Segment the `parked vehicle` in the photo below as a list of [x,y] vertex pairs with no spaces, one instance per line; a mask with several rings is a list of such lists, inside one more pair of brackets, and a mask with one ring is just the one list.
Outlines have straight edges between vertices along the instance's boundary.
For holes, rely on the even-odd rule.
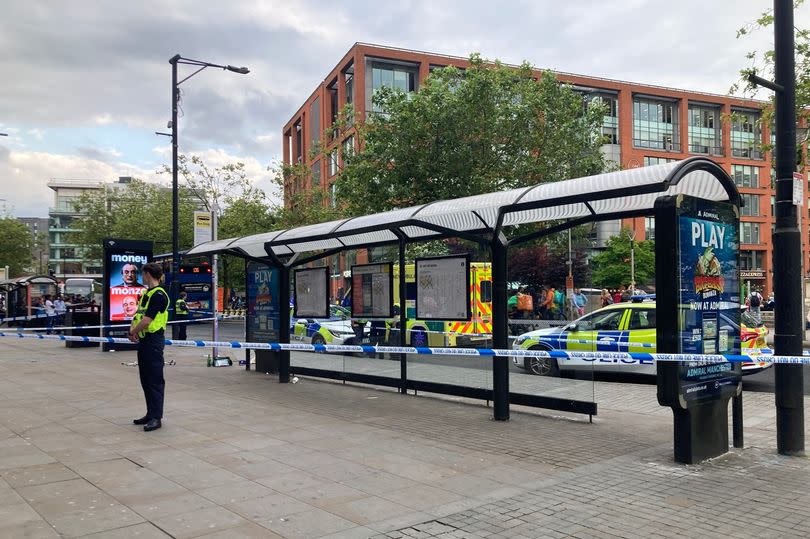
[[[641,302],[628,302],[611,305],[584,316],[561,328],[546,328],[522,334],[514,341],[513,348],[525,350],[558,350],[631,352],[654,353],[656,348],[656,307],[653,301]],[[565,371],[587,370],[616,372],[617,366],[613,363],[603,363],[581,359],[571,359],[558,362],[555,358],[512,358],[515,364],[532,374],[556,376]],[[765,326],[751,327],[740,324],[741,348],[758,350],[767,347],[765,340],[768,330]],[[621,365],[621,372],[656,375],[655,364],[634,364]],[[759,361],[747,361],[742,364],[743,375],[756,373],[770,367],[771,363]],[[734,322],[721,316],[721,326],[735,326]]]

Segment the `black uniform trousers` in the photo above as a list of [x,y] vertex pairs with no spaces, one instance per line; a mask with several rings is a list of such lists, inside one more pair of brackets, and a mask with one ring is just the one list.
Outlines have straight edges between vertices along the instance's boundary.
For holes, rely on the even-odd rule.
[[175,318],[177,322],[178,330],[178,340],[187,340],[187,326],[188,314],[176,314]]
[[164,361],[163,353],[165,343],[164,330],[153,333],[148,333],[139,340],[137,354],[140,379],[146,402],[147,408],[146,418],[154,419],[162,419],[163,413],[165,382],[163,373]]

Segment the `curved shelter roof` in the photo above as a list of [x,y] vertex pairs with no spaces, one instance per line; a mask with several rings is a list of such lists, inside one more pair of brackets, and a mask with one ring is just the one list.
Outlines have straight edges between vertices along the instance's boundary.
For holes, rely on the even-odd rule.
[[252,258],[266,258],[270,251],[280,257],[306,252],[361,248],[397,242],[401,239],[415,241],[454,236],[476,239],[491,238],[513,226],[532,223],[555,222],[579,223],[652,214],[656,199],[663,196],[683,194],[715,201],[729,201],[739,206],[741,199],[733,181],[723,169],[712,160],[700,157],[692,157],[685,160],[647,167],[630,169],[486,194],[441,201],[380,213],[237,238],[207,242],[193,247],[186,256],[225,253]]

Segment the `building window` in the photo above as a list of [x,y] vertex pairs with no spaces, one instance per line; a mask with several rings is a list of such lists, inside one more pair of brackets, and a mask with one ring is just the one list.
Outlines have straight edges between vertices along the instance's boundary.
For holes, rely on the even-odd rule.
[[721,133],[720,110],[719,106],[701,105],[695,105],[689,104],[689,124],[688,128],[689,144],[689,151],[693,153],[719,155],[723,155],[723,150],[721,146]]
[[321,182],[321,169],[320,165],[322,161],[318,160],[312,165],[311,169],[312,187],[319,186]]
[[645,217],[645,240],[655,240],[655,217]]
[[601,134],[603,135],[605,144],[619,144],[618,97],[614,94],[599,92],[587,92],[583,94],[586,108],[592,102],[605,106],[606,110],[601,129]]
[[760,187],[759,180],[759,167],[747,165],[732,165],[732,176],[735,182],[738,187],[756,188]]
[[764,255],[764,251],[740,250],[740,270],[762,270],[763,266]]
[[311,150],[314,151],[319,142],[321,137],[320,114],[320,97],[317,97],[310,106],[309,115],[309,122]]
[[[330,112],[330,125],[334,126],[338,120],[339,109],[338,96],[338,80],[334,79],[327,88],[329,100]],[[338,132],[337,128],[333,127],[332,134],[332,140],[338,136]]]
[[633,106],[633,143],[635,147],[656,149],[666,151],[680,151],[678,117],[678,104],[675,102],[645,98],[634,97]]
[[376,61],[371,63],[371,86],[368,99],[367,108],[375,112],[384,112],[381,107],[373,102],[373,97],[376,91],[385,87],[399,90],[406,93],[415,91],[417,87],[418,71],[418,66],[413,64],[396,64]]
[[329,186],[330,192],[330,200],[332,208],[338,207],[337,206],[337,185],[333,183]]
[[741,209],[741,216],[759,216],[759,201],[760,197],[757,195],[745,193],[742,193],[741,196],[744,203],[743,207]]
[[329,177],[335,176],[338,172],[338,160],[339,158],[337,149],[333,149],[328,155],[328,173]]
[[354,136],[349,136],[344,140],[342,144],[343,150],[343,156],[344,166],[346,165],[346,161],[352,156],[354,155]]
[[349,105],[353,104],[354,100],[354,67],[351,63],[343,72],[345,89],[345,104]]
[[736,110],[732,111],[731,140],[732,156],[753,159],[763,159],[762,153],[758,145],[761,141],[761,132],[758,124],[759,116],[759,112]]
[[[771,214],[770,212],[771,217],[775,217],[775,196],[771,196],[770,199],[770,204]],[[810,218],[810,208],[808,208],[808,214]]]
[[677,159],[671,158],[651,157],[645,156],[643,159],[644,167],[649,166],[663,164],[677,161]]
[[295,137],[295,152],[296,158],[295,163],[300,164],[303,160],[303,131],[302,126],[300,118],[294,125]]
[[760,224],[751,222],[740,222],[740,239],[742,244],[756,244],[760,243]]

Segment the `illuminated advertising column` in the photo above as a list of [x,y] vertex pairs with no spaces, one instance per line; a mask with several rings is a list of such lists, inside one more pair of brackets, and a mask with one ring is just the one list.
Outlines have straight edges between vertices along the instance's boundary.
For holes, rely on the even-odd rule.
[[675,460],[690,463],[721,454],[728,450],[728,399],[741,391],[741,363],[706,361],[700,355],[739,355],[740,351],[739,210],[735,205],[684,196],[659,199],[656,218],[656,270],[657,352],[695,354],[694,360],[657,363],[659,404],[672,407],[675,418]]
[[[129,324],[137,311],[140,297],[146,290],[141,278],[141,267],[152,260],[152,242],[147,241],[112,239],[104,239],[104,262],[102,324],[109,327],[102,328],[102,336],[127,338]],[[103,351],[135,349],[135,344],[102,344]]]

